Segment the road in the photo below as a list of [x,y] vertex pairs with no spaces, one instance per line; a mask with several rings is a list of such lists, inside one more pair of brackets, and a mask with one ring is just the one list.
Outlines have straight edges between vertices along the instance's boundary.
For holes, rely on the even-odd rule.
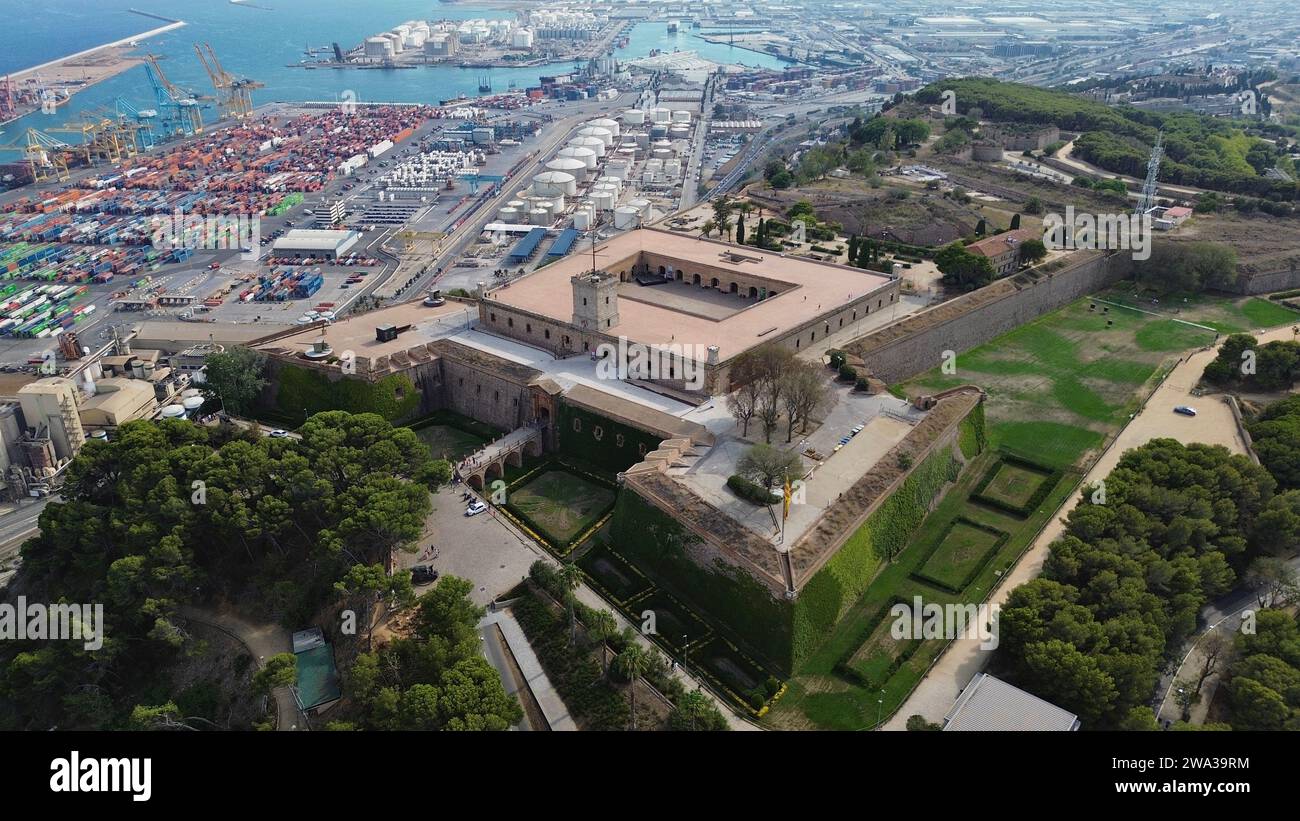
[[[1205,367],[1217,354],[1217,349],[1207,348],[1184,357],[1087,473],[1081,486],[1093,485],[1109,474],[1125,451],[1143,445],[1155,438],[1173,438],[1185,443],[1202,442],[1222,445],[1235,453],[1246,453],[1246,446],[1238,431],[1229,407],[1221,396],[1194,396],[1192,391]],[[885,730],[904,730],[908,716],[919,714],[933,722],[940,722],[971,678],[988,664],[992,652],[981,650],[979,641],[954,641],[898,711],[885,725]],[[989,604],[1000,607],[1005,603],[1012,589],[1039,576],[1052,543],[1063,534],[1066,514],[1084,498],[1079,492],[1063,504],[1019,562],[990,595]],[[1294,338],[1290,325],[1255,335],[1262,342]],[[1178,404],[1196,407],[1197,417],[1186,417],[1172,413]]]

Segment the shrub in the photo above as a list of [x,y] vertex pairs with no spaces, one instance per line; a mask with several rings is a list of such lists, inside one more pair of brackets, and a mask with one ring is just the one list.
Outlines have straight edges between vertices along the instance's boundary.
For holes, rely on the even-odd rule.
[[857,374],[856,369],[849,365],[845,364],[838,369],[839,377],[842,381],[855,382],[857,378]]
[[772,495],[763,487],[745,477],[735,473],[727,479],[726,485],[737,495],[746,500],[759,505],[768,505],[774,502]]
[[838,371],[845,365],[846,359],[846,355],[843,351],[837,350],[831,350],[829,353],[829,367],[834,370]]
[[855,386],[855,390],[862,391],[870,391],[869,381],[864,377],[859,377],[856,381]]

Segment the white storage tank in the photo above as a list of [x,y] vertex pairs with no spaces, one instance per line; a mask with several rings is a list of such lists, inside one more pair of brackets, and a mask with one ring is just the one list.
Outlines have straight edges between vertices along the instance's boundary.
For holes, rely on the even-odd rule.
[[622,192],[622,179],[612,176],[607,175],[599,178],[597,183],[613,187],[617,192]]
[[381,37],[371,37],[366,39],[364,46],[364,54],[366,58],[380,59],[392,55],[391,44],[387,38]]
[[666,175],[672,178],[680,177],[682,173],[682,167],[680,159],[671,159],[664,162],[663,166],[663,170]]
[[673,158],[675,156],[675,152],[670,148],[662,147],[658,147],[652,150],[652,157],[660,161],[661,165],[664,160]]
[[500,209],[498,213],[500,221],[507,223],[513,223],[517,224],[520,218],[520,209],[516,207],[507,206]]
[[604,147],[608,147],[612,145],[614,139],[613,132],[606,128],[595,126],[586,126],[578,131],[578,137],[591,137],[599,139]]
[[524,200],[520,199],[515,199],[507,202],[507,207],[518,209],[523,209],[527,204]]
[[185,409],[182,405],[176,404],[172,404],[163,408],[161,412],[161,417],[165,419],[173,419],[183,417],[185,414]]
[[642,149],[648,149],[650,144],[650,137],[648,133],[639,133],[634,136],[633,141],[636,147]]
[[[547,170],[571,174],[577,179],[581,180],[586,178],[588,167],[585,162],[577,158],[565,157],[558,157],[544,164]],[[593,167],[594,165],[594,154],[593,156]]]
[[657,107],[649,110],[648,115],[650,122],[658,124],[661,123],[667,123],[671,121],[672,113],[668,108]]
[[598,157],[603,157],[605,153],[606,142],[600,137],[579,135],[569,141],[568,145],[572,147],[581,147],[589,149]]
[[617,197],[617,192],[611,188],[607,187],[600,187],[602,188],[593,189],[590,196],[597,209],[601,211],[609,211],[613,210]]
[[594,151],[589,148],[577,146],[568,146],[557,152],[557,158],[569,158],[581,161],[586,169],[591,170],[595,169],[597,162],[597,157]]
[[678,124],[689,124],[692,119],[691,112],[686,110],[674,110],[671,115],[671,122]]
[[591,229],[593,222],[593,216],[590,211],[579,209],[573,213],[572,225],[576,230],[583,231],[587,231]]
[[645,123],[646,119],[646,115],[645,111],[638,109],[630,109],[623,112],[622,117],[623,121],[629,125],[641,125]]
[[614,209],[614,225],[616,229],[623,230],[634,228],[639,226],[641,217],[641,213],[639,209],[628,205],[624,205]]
[[571,194],[576,194],[577,188],[576,179],[573,174],[562,171],[545,171],[533,177],[532,187],[535,193],[540,196],[548,196]]
[[614,160],[610,160],[606,165],[607,176],[613,177],[620,180],[625,180],[629,174],[631,163],[625,160],[619,159]]
[[534,208],[529,213],[530,219],[530,223],[534,225],[548,225],[551,221],[551,214],[549,210],[545,208]]
[[610,131],[611,135],[616,138],[620,135],[620,125],[616,120],[607,118],[599,118],[585,123],[590,127],[604,128]]
[[648,219],[651,214],[651,202],[643,198],[637,198],[629,201],[625,207],[634,208],[642,219]]
[[668,132],[668,139],[673,140],[688,140],[690,136],[690,128],[685,126],[672,126]]
[[203,406],[204,400],[200,397],[190,397],[182,399],[182,407],[186,413],[195,413]]

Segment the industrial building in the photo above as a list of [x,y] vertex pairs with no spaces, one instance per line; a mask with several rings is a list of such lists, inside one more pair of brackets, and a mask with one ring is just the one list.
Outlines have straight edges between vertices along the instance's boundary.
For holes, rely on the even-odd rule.
[[343,257],[354,247],[361,237],[356,231],[321,229],[292,229],[274,242],[272,252],[274,257],[297,258],[310,258],[331,260]]

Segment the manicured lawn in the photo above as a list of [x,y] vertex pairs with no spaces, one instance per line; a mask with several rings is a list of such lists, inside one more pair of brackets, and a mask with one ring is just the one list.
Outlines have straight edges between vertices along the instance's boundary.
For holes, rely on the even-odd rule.
[[430,425],[415,432],[420,440],[426,444],[434,457],[456,462],[480,449],[487,442],[482,437],[447,425]]
[[1003,501],[1014,507],[1022,507],[1030,502],[1032,497],[1049,475],[1022,464],[1001,462],[989,485],[983,491],[984,495]]
[[523,515],[545,531],[546,535],[561,544],[566,544],[582,533],[613,505],[616,491],[586,480],[563,470],[548,470],[521,487],[510,490],[507,506]]
[[1266,299],[1258,298],[1252,298],[1241,306],[1242,313],[1249,321],[1251,326],[1257,328],[1265,328],[1292,323],[1300,322],[1300,313],[1288,307]]
[[[956,375],[931,371],[903,384],[909,394],[939,390],[962,384],[976,383],[988,392],[989,435],[994,445],[1034,457],[1036,461],[1056,468],[1077,463],[1111,433],[1119,429],[1136,407],[1144,386],[1173,361],[1175,353],[1212,342],[1215,332],[1085,298],[956,357]],[[1220,305],[1205,303],[1219,311]]]
[[954,590],[960,590],[969,576],[987,557],[1001,538],[1000,534],[975,526],[965,521],[958,520],[919,570],[919,575],[930,578]]
[[[789,681],[789,688],[765,719],[774,727],[785,729],[865,729],[875,726],[878,714],[888,717],[900,706],[947,642],[940,640],[924,640],[911,652],[901,640],[893,650],[886,650],[882,642],[892,640],[887,631],[880,633],[881,615],[895,598],[910,603],[915,595],[938,604],[980,602],[1074,489],[1080,477],[1076,472],[1067,473],[1030,517],[1023,519],[971,502],[969,496],[983,476],[1002,456],[988,450],[969,465],[901,553],[880,572],[823,645],[799,667]],[[958,596],[913,577],[934,555],[929,548],[943,539],[958,517],[1004,531],[1010,535]],[[842,661],[868,674],[889,669],[895,657],[910,651],[910,655],[885,681],[870,689],[839,675],[835,666]]]
[[578,560],[579,566],[611,597],[621,602],[625,602],[650,590],[654,585],[649,579],[634,568],[631,564],[611,550],[607,545],[602,544],[594,547]]

